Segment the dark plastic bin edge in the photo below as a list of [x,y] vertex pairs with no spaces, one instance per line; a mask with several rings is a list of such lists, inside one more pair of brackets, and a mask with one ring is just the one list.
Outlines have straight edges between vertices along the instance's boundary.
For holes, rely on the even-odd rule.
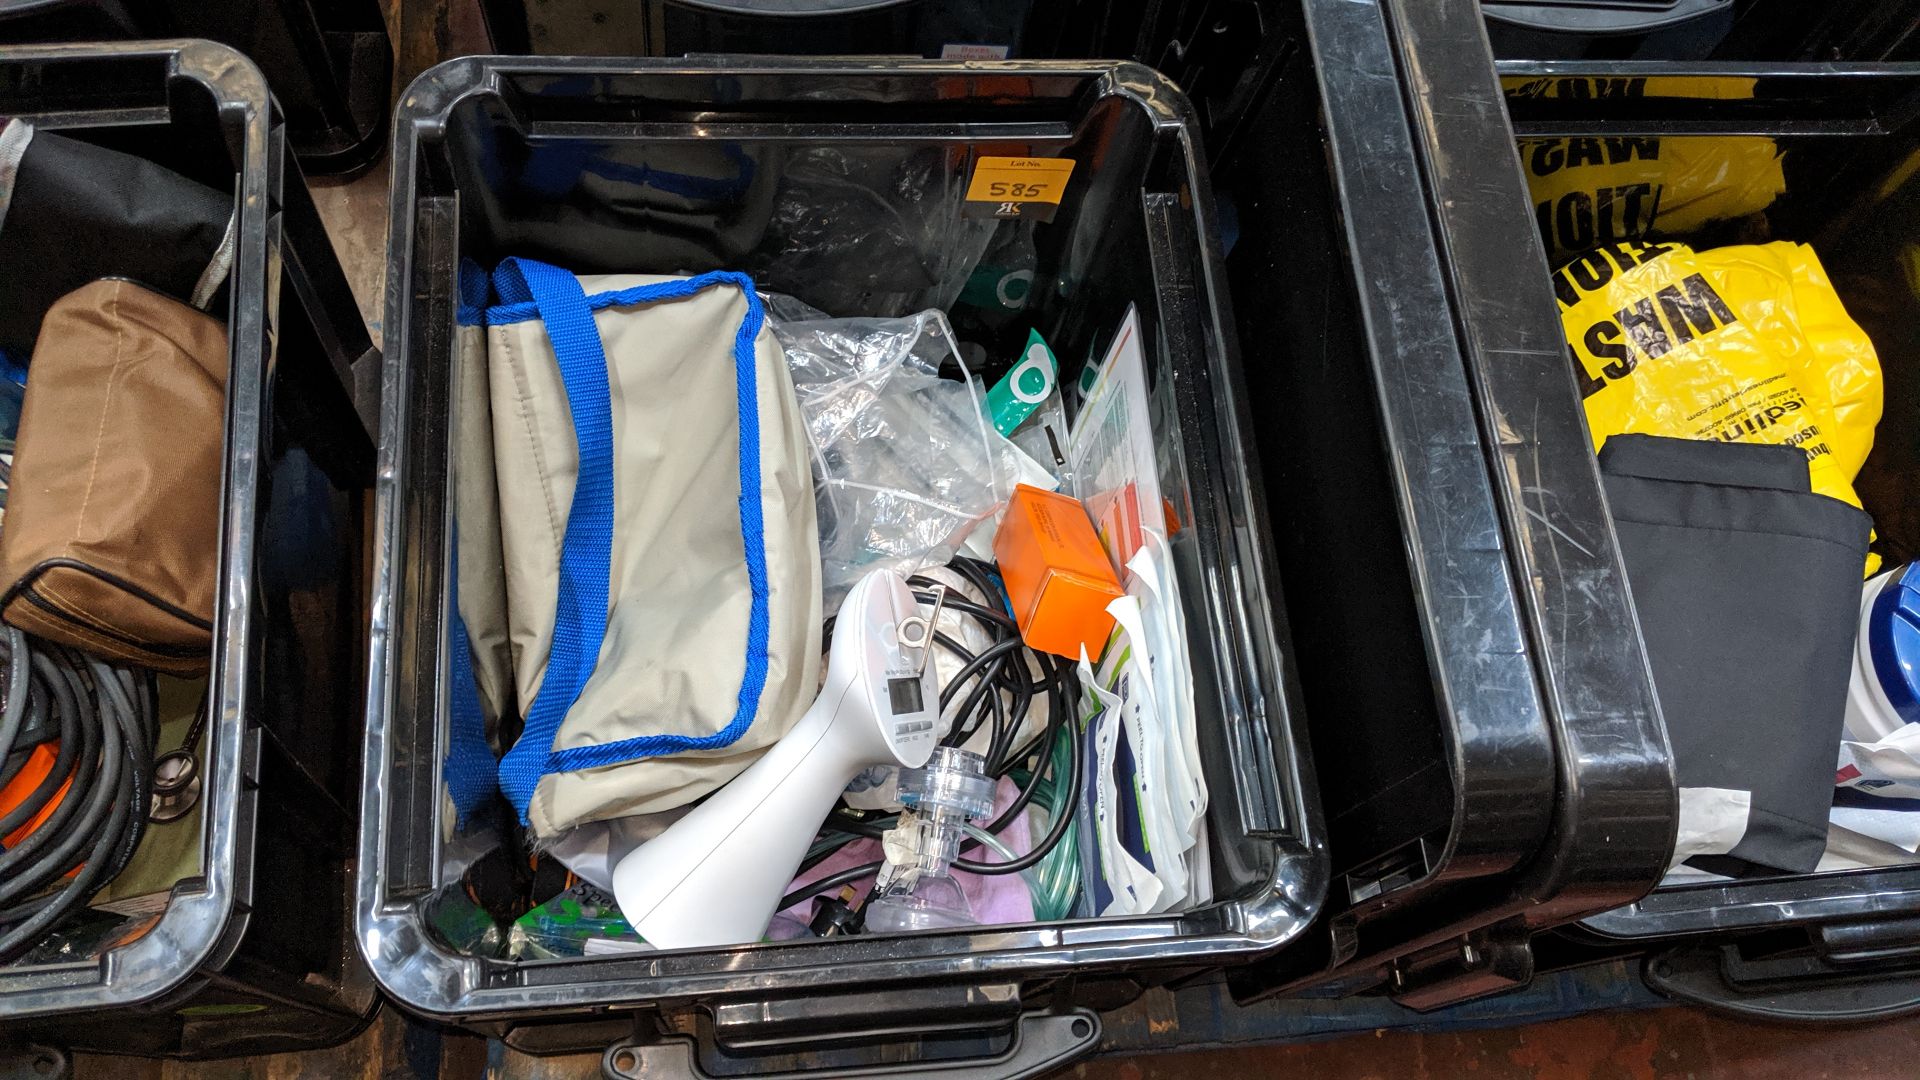
[[[1652,888],[1664,872],[1677,826],[1677,800],[1671,756],[1619,556],[1549,286],[1546,260],[1533,222],[1483,23],[1473,0],[1386,0],[1400,50],[1419,157],[1434,195],[1435,231],[1451,269],[1462,340],[1487,442],[1497,455],[1496,483],[1537,664],[1553,723],[1563,782],[1550,846],[1532,863],[1522,887],[1528,896],[1559,898],[1516,912],[1536,929],[1633,901]],[[1556,616],[1577,602],[1594,612],[1576,624]]]
[[[1454,827],[1437,862],[1443,867],[1464,850],[1483,860],[1496,856],[1509,867],[1524,859],[1549,828],[1554,781],[1547,748],[1552,740],[1519,613],[1509,601],[1481,611],[1490,586],[1510,595],[1513,587],[1502,544],[1490,469],[1476,452],[1479,436],[1470,395],[1422,373],[1428,364],[1465,365],[1461,347],[1432,324],[1402,314],[1415,307],[1427,318],[1449,311],[1444,262],[1428,236],[1374,227],[1388,199],[1397,229],[1427,224],[1412,147],[1414,136],[1394,86],[1374,65],[1392,70],[1391,42],[1385,39],[1383,13],[1368,4],[1310,4],[1307,31],[1324,97],[1342,104],[1322,114],[1337,176],[1376,177],[1376,190],[1341,190],[1342,201],[1372,200],[1345,214],[1346,241],[1356,263],[1358,304],[1365,316],[1379,404],[1393,443],[1395,467],[1407,472],[1401,526],[1416,538],[1409,549],[1438,697],[1447,714],[1472,717],[1472,730],[1444,729],[1456,789]],[[1396,898],[1389,894],[1358,909],[1391,905]],[[1490,818],[1501,820],[1497,841],[1488,835]],[[1384,145],[1379,129],[1392,130],[1396,142]],[[1366,100],[1371,117],[1355,107]]]
[[[1346,210],[1347,241],[1354,254],[1383,414],[1407,488],[1453,495],[1435,509],[1434,566],[1413,565],[1442,709],[1452,717],[1443,728],[1455,781],[1487,783],[1504,828],[1522,836],[1508,802],[1528,802],[1535,839],[1500,873],[1394,896],[1335,915],[1330,971],[1306,971],[1280,962],[1229,977],[1242,1000],[1328,979],[1388,979],[1397,996],[1422,1009],[1493,992],[1530,976],[1529,932],[1631,900],[1653,886],[1671,846],[1674,795],[1663,730],[1650,708],[1613,711],[1606,693],[1569,698],[1557,679],[1570,638],[1543,630],[1535,578],[1564,541],[1572,558],[1613,564],[1610,541],[1572,537],[1552,509],[1527,504],[1552,488],[1516,477],[1538,475],[1530,426],[1538,401],[1565,391],[1568,409],[1578,414],[1544,268],[1531,225],[1511,144],[1481,145],[1504,122],[1479,7],[1459,0],[1305,0],[1305,23],[1323,93],[1327,134],[1344,200],[1368,199]],[[1498,607],[1502,666],[1475,657],[1488,646],[1459,641],[1459,629],[1488,620],[1477,608],[1448,620],[1435,606],[1493,594]],[[1484,244],[1476,220],[1512,210],[1490,230],[1506,244],[1495,266],[1461,270],[1462,240]],[[1446,858],[1491,823],[1457,802]],[[1485,367],[1500,362],[1523,369],[1495,372],[1506,396],[1490,396]],[[1455,368],[1463,375],[1456,399],[1433,392]],[[1456,492],[1470,492],[1483,517],[1462,519]],[[1478,574],[1463,577],[1456,549],[1482,559]],[[1625,682],[1648,682],[1637,646]],[[1502,781],[1546,784],[1535,794],[1499,790]],[[1526,750],[1528,771],[1499,755],[1509,747]],[[1464,520],[1475,528],[1464,543],[1443,526]],[[1402,232],[1418,241],[1396,259],[1392,241]],[[1510,340],[1511,324],[1524,324],[1532,339]],[[1501,737],[1489,740],[1483,727],[1497,717]],[[1392,303],[1368,304],[1380,292]]]

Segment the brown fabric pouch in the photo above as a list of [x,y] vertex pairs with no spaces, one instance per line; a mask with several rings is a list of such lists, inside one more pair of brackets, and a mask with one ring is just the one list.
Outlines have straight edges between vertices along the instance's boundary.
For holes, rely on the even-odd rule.
[[0,544],[1,618],[27,632],[96,654],[184,676],[208,669],[215,592],[228,354],[225,329],[218,319],[130,282],[112,279],[90,283],[61,298],[46,314],[30,366]]

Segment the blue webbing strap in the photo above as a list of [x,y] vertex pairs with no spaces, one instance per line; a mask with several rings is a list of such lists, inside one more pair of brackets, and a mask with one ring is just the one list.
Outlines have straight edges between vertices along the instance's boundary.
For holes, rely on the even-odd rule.
[[768,673],[769,599],[761,487],[755,343],[765,315],[753,281],[743,273],[713,272],[590,297],[595,306],[605,297],[613,307],[688,297],[715,285],[731,285],[741,290],[748,310],[736,332],[733,347],[736,377],[739,471],[738,513],[751,593],[745,661],[734,716],[724,729],[707,736],[664,734],[639,736],[611,743],[571,748],[551,754],[549,772],[568,772],[679,752],[721,749],[731,745],[746,733],[756,714]]
[[[498,789],[498,771],[495,755],[487,738],[486,719],[475,680],[471,640],[459,610],[459,522],[452,523],[447,587],[448,621],[446,637],[448,653],[449,717],[447,747],[441,770],[455,811],[457,828],[464,829],[475,823]],[[489,289],[487,273],[471,259],[462,258],[457,271],[458,300],[457,321],[464,326],[482,323]]]
[[484,315],[488,302],[489,280],[485,270],[471,259],[462,258],[458,266],[456,278],[457,286],[456,323],[462,326],[476,326],[484,324]]
[[566,715],[592,673],[605,635],[614,516],[612,423],[606,361],[600,338],[579,282],[572,273],[531,259],[507,259],[495,272],[497,292],[530,294],[545,326],[564,382],[579,450],[578,473],[562,544],[553,639],[543,681],[524,717],[524,732],[500,762],[500,787],[525,823],[530,799],[547,768],[549,748]]
[[447,752],[443,764],[443,775],[455,809],[457,826],[463,830],[487,804],[498,787],[496,760],[486,737],[485,720],[474,675],[470,641],[458,607],[458,530],[455,524],[448,580],[449,624],[447,634],[449,677],[449,726]]
[[[755,342],[765,316],[753,281],[742,273],[714,272],[586,297],[571,273],[527,259],[509,259],[495,272],[495,289],[504,303],[486,310],[486,322],[495,326],[535,317],[543,319],[561,371],[580,446],[581,468],[563,542],[554,642],[543,684],[526,716],[526,729],[502,762],[499,784],[526,823],[528,803],[541,777],[685,751],[720,749],[735,743],[752,724],[767,677],[770,618],[761,489]],[[611,414],[604,353],[591,311],[691,297],[704,289],[725,285],[740,289],[748,309],[734,337],[739,465],[738,511],[751,593],[745,661],[733,719],[724,729],[706,736],[655,734],[557,751],[550,749],[566,714],[591,675],[606,629],[613,523]]]

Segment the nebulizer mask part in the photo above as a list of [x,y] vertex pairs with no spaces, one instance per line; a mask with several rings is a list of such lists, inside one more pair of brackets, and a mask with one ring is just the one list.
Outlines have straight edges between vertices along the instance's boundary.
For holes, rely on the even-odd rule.
[[900,798],[909,809],[881,841],[887,857],[865,916],[866,930],[881,933],[975,925],[976,921],[969,902],[949,869],[967,840],[967,823],[987,819],[993,810],[995,780],[987,775],[985,758],[962,749],[941,747],[922,768],[902,771],[899,778]]

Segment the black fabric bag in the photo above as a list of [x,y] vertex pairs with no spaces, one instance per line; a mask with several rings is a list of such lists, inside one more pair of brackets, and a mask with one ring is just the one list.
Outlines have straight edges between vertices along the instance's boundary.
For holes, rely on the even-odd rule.
[[44,315],[60,297],[101,278],[124,278],[202,310],[225,311],[217,305],[233,257],[234,193],[218,191],[141,158],[41,130],[13,119],[0,134],[0,298],[0,347],[24,357],[34,347]]
[[1824,852],[1870,529],[1869,515],[1836,499],[1812,493],[1805,453],[1792,447],[1620,435],[1609,438],[1600,452],[1600,464],[1675,761],[1681,796],[1680,854],[1702,870],[1737,875],[1765,869],[1810,873]]

